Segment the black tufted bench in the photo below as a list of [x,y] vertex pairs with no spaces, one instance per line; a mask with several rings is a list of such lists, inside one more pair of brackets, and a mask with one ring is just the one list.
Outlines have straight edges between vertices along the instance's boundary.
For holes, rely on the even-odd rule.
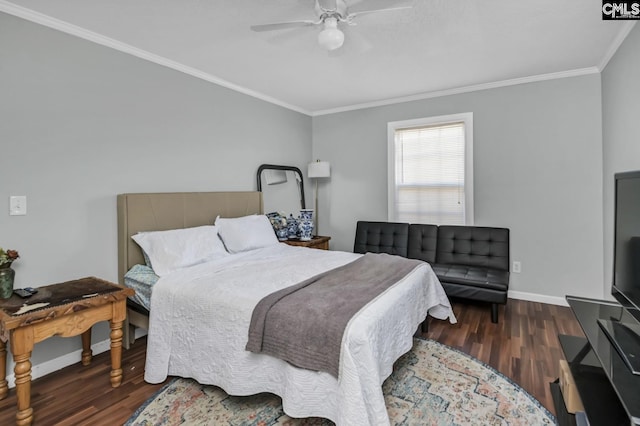
[[354,252],[359,253],[364,253],[368,252],[375,253],[385,253],[407,257],[408,251],[409,225],[405,223],[379,222],[358,222],[356,232],[354,248]]
[[415,259],[420,259],[430,263],[449,297],[457,297],[491,303],[492,311],[492,322],[498,323],[498,304],[506,304],[509,281],[509,229],[505,228],[467,226],[453,226],[383,222],[372,222],[358,221],[354,246],[354,252],[359,253],[371,252],[393,254]]

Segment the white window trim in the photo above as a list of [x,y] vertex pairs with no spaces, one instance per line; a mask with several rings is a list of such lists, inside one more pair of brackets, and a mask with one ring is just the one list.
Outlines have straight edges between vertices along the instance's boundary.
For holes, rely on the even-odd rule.
[[473,112],[463,113],[408,120],[388,122],[388,151],[387,155],[388,159],[388,221],[395,222],[395,130],[414,127],[423,127],[451,122],[464,122],[465,126],[465,224],[470,226],[474,225],[474,215],[473,154]]

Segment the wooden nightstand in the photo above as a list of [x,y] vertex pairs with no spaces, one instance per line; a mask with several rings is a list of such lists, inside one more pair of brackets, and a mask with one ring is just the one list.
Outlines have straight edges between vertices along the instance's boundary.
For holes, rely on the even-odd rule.
[[329,241],[332,237],[322,236],[315,236],[310,240],[306,241],[298,240],[286,240],[282,242],[292,246],[298,246],[318,249],[327,250],[329,249]]
[[[10,340],[12,353],[15,364],[15,383],[18,411],[16,417],[16,425],[30,425],[33,421],[33,411],[30,405],[31,377],[31,364],[30,359],[34,344],[56,335],[63,337],[82,335],[82,365],[88,365],[92,359],[91,342],[91,326],[100,321],[110,321],[111,367],[110,379],[112,388],[120,386],[122,379],[121,357],[122,329],[126,314],[126,297],[134,294],[134,290],[93,277],[80,279],[38,288],[38,293],[24,300],[13,294],[10,298],[0,302],[0,400],[7,396],[8,390],[6,378],[6,342]],[[27,311],[24,305],[35,307]]]

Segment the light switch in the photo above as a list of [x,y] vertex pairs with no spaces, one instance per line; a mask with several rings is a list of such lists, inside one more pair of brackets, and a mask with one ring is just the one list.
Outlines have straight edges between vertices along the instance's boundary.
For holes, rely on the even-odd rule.
[[27,215],[27,201],[26,196],[10,196],[10,200],[9,207],[10,211],[9,212],[10,215]]

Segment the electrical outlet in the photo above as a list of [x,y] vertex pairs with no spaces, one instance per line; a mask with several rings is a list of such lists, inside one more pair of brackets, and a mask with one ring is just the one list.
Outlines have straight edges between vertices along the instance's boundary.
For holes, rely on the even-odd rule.
[[9,205],[9,215],[26,215],[27,211],[27,201],[26,196],[10,196]]
[[519,261],[513,261],[512,268],[512,272],[515,273],[521,273],[521,262]]

